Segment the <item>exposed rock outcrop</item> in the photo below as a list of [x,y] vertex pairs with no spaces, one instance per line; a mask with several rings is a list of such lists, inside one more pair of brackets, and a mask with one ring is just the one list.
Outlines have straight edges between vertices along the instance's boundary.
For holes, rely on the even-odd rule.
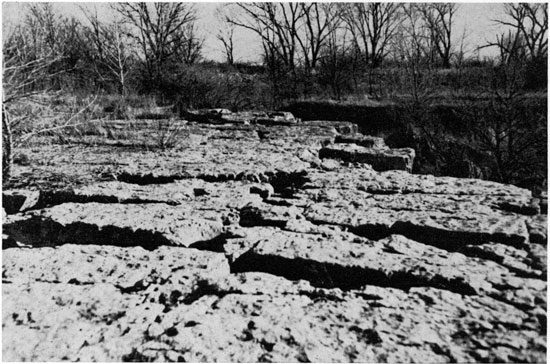
[[166,152],[122,147],[113,159],[113,145],[103,136],[89,136],[90,147],[46,145],[26,151],[36,162],[38,151],[50,153],[47,164],[15,167],[14,189],[3,191],[3,262],[2,285],[3,359],[9,361],[63,361],[394,362],[546,362],[547,219],[528,190],[487,181],[409,174],[415,152],[387,148],[382,139],[360,135],[352,123],[306,122],[283,126],[188,124],[190,136],[181,147]]
[[371,165],[376,171],[399,170],[404,170],[411,173],[415,155],[414,149],[409,148],[396,149],[382,148],[375,148],[365,147],[354,144],[336,144],[321,149],[319,154],[320,158],[327,158],[340,159],[347,162],[365,163]]
[[84,204],[66,203],[42,210],[33,211],[25,215],[25,219],[20,219],[3,225],[4,232],[14,239],[26,245],[35,246],[53,246],[70,243],[77,244],[99,244],[123,246],[141,246],[149,249],[153,249],[161,245],[178,245],[187,246],[198,241],[213,239],[222,233],[224,216],[216,211],[210,210],[199,211],[187,208],[170,207],[162,204],[132,205],[88,203]]

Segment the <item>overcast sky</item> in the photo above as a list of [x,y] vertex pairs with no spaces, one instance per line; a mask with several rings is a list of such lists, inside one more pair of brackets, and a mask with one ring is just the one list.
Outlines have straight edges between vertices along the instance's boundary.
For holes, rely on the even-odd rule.
[[[458,39],[466,30],[467,38],[467,49],[472,50],[481,45],[485,44],[487,40],[494,40],[497,33],[503,31],[502,27],[495,24],[492,20],[501,17],[503,13],[503,3],[461,3],[458,11],[455,16],[454,34]],[[199,19],[198,26],[205,39],[203,54],[207,59],[218,60],[223,60],[223,48],[221,44],[215,37],[220,24],[215,15],[215,10],[222,4],[211,2],[201,2],[196,4]],[[244,30],[240,30],[235,32],[235,58],[239,61],[259,61],[261,52],[259,40],[254,34]],[[80,6],[90,9],[96,8],[101,17],[107,20],[111,17],[111,11],[107,3],[101,2],[87,3],[79,2],[57,2],[52,5],[58,13],[67,16],[73,15],[84,20]],[[4,2],[2,8],[3,30],[20,21],[29,3],[17,2]],[[485,48],[480,55],[492,55],[491,50]]]

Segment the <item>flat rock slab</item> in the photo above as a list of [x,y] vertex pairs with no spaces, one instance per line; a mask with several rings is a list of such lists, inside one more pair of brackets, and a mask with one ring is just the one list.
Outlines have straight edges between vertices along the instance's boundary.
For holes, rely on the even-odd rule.
[[188,246],[196,242],[213,239],[222,233],[223,225],[221,212],[214,210],[196,210],[192,208],[178,207],[173,207],[162,204],[130,205],[89,203],[85,204],[67,203],[45,209],[28,212],[20,219],[3,225],[4,232],[16,241],[33,246],[54,246],[68,243],[79,244],[92,244],[124,246],[140,246],[148,248],[153,248],[162,245],[169,245]]
[[470,215],[487,215],[495,213],[500,214],[504,211],[499,203],[503,196],[463,195],[427,194],[418,193],[396,194],[375,194],[365,191],[354,189],[328,188],[320,189],[306,189],[295,194],[295,198],[300,198],[318,202],[327,202],[343,204],[348,203],[355,206],[361,206],[366,209],[371,208],[378,208],[399,211],[439,211],[460,216],[465,214]]
[[310,182],[304,185],[304,188],[337,188],[357,189],[375,194],[415,193],[428,194],[461,195],[473,195],[496,196],[525,199],[532,197],[530,191],[519,187],[484,180],[449,177],[436,177],[432,175],[416,175],[397,170],[380,172],[367,168],[343,167],[332,171],[307,170]]
[[[164,183],[191,177],[206,176],[220,180],[225,176],[257,176],[279,170],[296,171],[311,167],[310,163],[302,160],[298,156],[304,147],[320,148],[323,141],[332,141],[336,132],[334,127],[307,125],[290,127],[285,126],[269,128],[270,138],[262,140],[257,136],[257,128],[238,133],[255,137],[228,137],[227,133],[234,132],[235,126],[224,129],[207,125],[194,125],[190,128],[189,135],[177,148],[161,151],[150,145],[151,135],[143,135],[144,141],[134,140],[128,145],[101,137],[94,136],[89,145],[83,148],[82,143],[75,145],[45,145],[40,148],[27,148],[22,150],[32,161],[30,166],[15,166],[13,173],[13,187],[33,185],[42,189],[54,187],[59,188],[90,184],[99,181],[115,179],[119,176],[127,177],[123,181],[151,181],[148,183]],[[131,132],[127,139],[132,138]]]
[[541,265],[539,260],[531,256],[529,252],[532,248],[533,245],[529,245],[526,249],[519,249],[506,245],[493,242],[477,245],[467,245],[460,251],[466,255],[494,261],[502,265],[512,272],[516,273],[517,275],[527,277],[529,276],[541,279],[545,279],[544,269],[541,269]]
[[415,240],[449,250],[460,250],[461,246],[467,244],[480,244],[490,241],[500,242],[508,245],[522,247],[528,242],[528,234],[524,217],[519,217],[515,215],[495,214],[482,216],[474,215],[457,216],[449,213],[426,211],[400,211],[375,208],[364,209],[360,206],[344,206],[332,203],[316,203],[305,209],[304,216],[314,223],[338,225],[348,227],[359,235],[374,238],[383,237],[393,233],[401,234]]
[[[270,203],[249,204],[240,210],[240,225],[245,226],[274,226],[287,230],[301,232],[316,232],[320,226],[331,226],[352,231],[358,235],[373,239],[380,239],[393,234],[401,234],[411,239],[451,251],[463,252],[467,254],[474,251],[465,246],[500,243],[527,251],[530,245],[526,223],[527,217],[492,209],[491,205],[485,205],[474,198],[460,196],[454,199],[448,199],[440,195],[420,195],[416,194],[394,195],[372,195],[356,190],[324,190],[308,190],[297,194],[297,199],[289,200],[291,204],[285,205],[274,199],[267,199]],[[484,258],[496,258],[488,254]],[[327,201],[315,203],[310,201]]]
[[194,292],[196,282],[207,279],[220,280],[229,274],[229,266],[223,255],[191,249],[164,246],[151,251],[138,247],[127,248],[92,245],[68,245],[30,249],[6,249],[3,254],[3,329],[10,334],[3,336],[3,357],[7,360],[19,361],[23,360],[54,361],[67,360],[104,361],[123,361],[123,356],[130,354],[129,348],[138,346],[144,339],[143,334],[155,320]]
[[366,163],[372,166],[375,171],[401,170],[411,172],[415,154],[414,150],[410,148],[394,149],[381,149],[369,148],[352,144],[335,144],[330,146],[322,148],[319,152],[319,158],[325,158],[340,159],[344,161],[351,162]]
[[[253,232],[245,238],[229,239],[225,247],[231,263],[231,271],[236,272],[259,271],[285,277],[291,280],[305,279],[311,282],[314,286],[331,288],[354,289],[367,285],[401,288],[406,290],[416,286],[426,286],[443,289],[463,294],[489,295],[514,304],[523,305],[535,308],[537,300],[542,299],[546,289],[546,282],[538,279],[521,279],[515,276],[504,267],[491,261],[468,257],[458,253],[452,253],[413,241],[397,235],[378,241],[372,241],[360,238],[352,234],[338,232],[317,234],[293,232],[261,228],[256,234]],[[528,293],[515,293],[525,289]]]
[[[85,285],[81,286],[62,283],[56,284],[41,282],[34,282],[26,285],[2,284],[3,305],[2,310],[3,334],[2,341],[2,358],[7,361],[93,361],[122,361],[122,356],[127,354],[127,347],[138,346],[143,339],[143,331],[163,310],[163,305],[151,303],[142,304],[143,297],[123,293],[113,285],[105,284]],[[101,349],[90,352],[90,347],[97,348]]]
[[[174,338],[161,337],[157,340],[144,344],[139,352],[158,360],[162,360],[162,354],[154,351],[159,341],[178,347],[191,347],[184,359],[194,361],[225,361],[230,362],[253,361],[294,362],[298,361],[327,362],[464,362],[480,360],[496,361],[537,360],[544,358],[545,343],[537,339],[536,324],[529,324],[521,311],[494,301],[467,297],[433,289],[419,288],[407,293],[398,290],[380,289],[369,289],[354,296],[350,295],[341,300],[326,296],[289,295],[285,296],[227,294],[222,297],[206,297],[189,308],[171,311],[162,322],[165,328],[176,322]],[[497,315],[498,311],[508,313],[504,316]],[[503,327],[515,327],[512,331]],[[225,327],[220,333],[218,327]],[[196,322],[193,326],[185,323]]]
[[124,247],[93,245],[81,245],[67,244],[63,246],[35,248],[31,249],[23,248],[7,249],[3,251],[3,281],[7,284],[28,284],[36,281],[53,283],[83,285],[92,285],[102,283],[107,283],[119,287],[137,287],[140,281],[144,286],[149,282],[155,279],[166,282],[180,283],[184,289],[185,283],[192,287],[193,280],[206,277],[227,276],[229,272],[229,266],[226,259],[221,254],[178,247],[162,246],[154,250],[147,250],[140,247]]
[[380,148],[378,149],[388,148],[385,143],[383,138],[376,137],[363,135],[358,133],[354,135],[339,135],[335,137],[335,143],[340,143],[344,144],[345,143],[354,144],[368,148]]
[[3,191],[3,203],[8,214],[71,202],[76,203],[88,203],[92,202],[105,203],[139,204],[162,203],[175,206],[180,205],[188,206],[192,204],[199,205],[202,209],[214,206],[238,209],[250,203],[263,201],[261,195],[269,194],[272,186],[267,184],[237,181],[228,181],[224,183],[207,182],[200,179],[185,179],[170,183],[141,185],[116,181],[97,183],[70,189],[37,191],[17,190]]
[[4,303],[2,315],[4,328],[11,335],[3,335],[3,359],[14,361],[30,360],[41,361],[126,361],[287,362],[308,361],[321,362],[469,362],[482,361],[505,362],[542,362],[546,360],[546,341],[539,335],[540,325],[519,309],[487,297],[466,296],[437,289],[422,287],[412,288],[407,292],[397,289],[368,286],[363,289],[344,292],[337,289],[317,289],[302,281],[293,282],[266,274],[256,273],[243,273],[230,277],[210,277],[195,283],[193,300],[178,300],[166,311],[166,304],[150,301],[144,292],[123,292],[111,284],[101,283],[83,286],[72,284],[39,282],[22,285],[2,284]]

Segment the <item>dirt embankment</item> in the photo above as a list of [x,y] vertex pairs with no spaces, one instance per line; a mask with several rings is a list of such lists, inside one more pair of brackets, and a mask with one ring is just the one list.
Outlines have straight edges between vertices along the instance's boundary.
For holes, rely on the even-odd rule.
[[[410,112],[410,106],[404,106],[398,102],[378,106],[319,101],[302,101],[287,105],[283,109],[304,120],[324,120],[347,121],[357,124],[361,133],[369,135],[386,134],[402,126],[401,122],[403,113]],[[430,113],[449,133],[458,134],[467,132],[471,127],[468,121],[460,116],[464,113],[463,108],[475,106],[474,101],[478,103],[477,107],[482,108],[487,99],[480,99],[472,100],[468,99],[461,103],[450,104],[446,102],[435,102],[426,107]],[[519,101],[518,113],[526,115],[531,113],[546,114],[547,108],[547,97],[529,97]]]

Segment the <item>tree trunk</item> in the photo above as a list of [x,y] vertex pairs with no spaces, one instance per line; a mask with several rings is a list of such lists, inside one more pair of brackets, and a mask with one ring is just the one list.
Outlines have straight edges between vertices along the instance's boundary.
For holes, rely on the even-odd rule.
[[9,179],[11,175],[11,167],[13,163],[13,145],[12,132],[10,126],[9,117],[4,105],[2,108],[2,118],[3,140],[3,152],[2,169],[2,173],[3,183],[6,183]]

